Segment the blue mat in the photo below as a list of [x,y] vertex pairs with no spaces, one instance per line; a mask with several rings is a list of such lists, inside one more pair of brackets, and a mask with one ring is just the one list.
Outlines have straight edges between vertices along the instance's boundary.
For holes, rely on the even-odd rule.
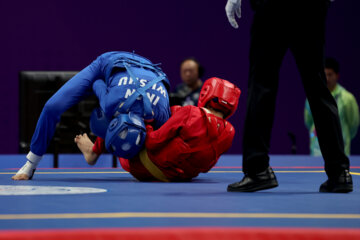
[[271,162],[280,184],[278,188],[252,193],[226,193],[227,185],[242,178],[241,167],[241,155],[223,155],[216,167],[206,174],[202,174],[190,183],[144,183],[136,181],[132,176],[120,168],[111,168],[111,156],[104,155],[95,167],[89,169],[81,155],[61,155],[59,162],[60,169],[52,169],[52,156],[45,156],[32,181],[12,181],[11,177],[24,162],[25,155],[0,155],[0,185],[29,186],[34,190],[39,186],[78,187],[105,189],[107,192],[78,194],[67,194],[65,190],[61,195],[17,195],[5,196],[0,194],[0,229],[35,229],[137,227],[219,226],[244,227],[337,227],[360,228],[360,193],[358,185],[360,173],[360,156],[351,157],[354,192],[347,194],[326,194],[318,192],[319,185],[327,179],[322,167],[323,159],[306,156],[271,156]]

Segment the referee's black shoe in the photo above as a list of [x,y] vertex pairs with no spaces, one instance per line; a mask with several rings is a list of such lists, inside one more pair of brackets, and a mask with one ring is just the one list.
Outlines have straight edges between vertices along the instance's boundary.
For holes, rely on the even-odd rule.
[[265,171],[255,174],[246,174],[240,182],[236,182],[232,184],[228,185],[227,191],[232,192],[253,192],[277,187],[278,183],[275,175],[271,167],[268,167]]
[[345,169],[340,175],[340,176],[334,179],[329,178],[328,180],[321,185],[319,191],[321,192],[340,193],[345,193],[352,192],[353,190],[353,183],[352,178],[349,172],[349,170]]

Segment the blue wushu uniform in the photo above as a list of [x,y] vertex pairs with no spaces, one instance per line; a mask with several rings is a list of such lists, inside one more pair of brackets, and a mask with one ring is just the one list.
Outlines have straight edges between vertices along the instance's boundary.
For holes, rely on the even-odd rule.
[[[101,55],[89,65],[64,84],[47,102],[44,107],[41,114],[31,141],[30,152],[40,157],[45,153],[55,131],[56,125],[59,121],[62,113],[75,104],[79,103],[84,97],[93,93],[99,98],[100,106],[108,118],[112,118],[114,115],[128,111],[138,114],[146,119],[151,119],[155,128],[158,128],[167,121],[170,116],[170,110],[168,92],[170,85],[166,75],[155,65],[149,60],[133,53],[123,52],[108,52]],[[121,103],[123,103],[133,95],[133,99],[131,106],[122,106]],[[144,101],[141,96],[135,94],[139,91],[145,91],[144,97],[146,96],[149,101]],[[154,79],[158,78],[162,75],[162,80],[154,83]],[[127,61],[126,68],[123,61]]]

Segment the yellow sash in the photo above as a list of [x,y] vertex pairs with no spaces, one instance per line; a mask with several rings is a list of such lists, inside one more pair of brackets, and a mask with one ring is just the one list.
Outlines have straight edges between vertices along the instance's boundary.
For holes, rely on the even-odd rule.
[[142,150],[141,150],[139,154],[140,160],[144,167],[157,179],[164,182],[170,182],[166,177],[162,171],[151,161],[147,154],[147,152],[145,148]]

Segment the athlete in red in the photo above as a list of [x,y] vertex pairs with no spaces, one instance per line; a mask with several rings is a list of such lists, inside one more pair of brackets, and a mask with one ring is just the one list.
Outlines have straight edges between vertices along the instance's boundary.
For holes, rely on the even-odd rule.
[[[230,148],[235,132],[234,128],[226,119],[230,117],[236,110],[241,91],[233,84],[225,80],[217,78],[210,78],[204,84],[200,93],[198,106],[172,107],[172,115],[167,122],[156,131],[148,124],[145,144],[145,148],[135,157],[131,159],[127,159],[119,158],[122,167],[140,181],[188,181],[195,177],[200,173],[206,173],[215,165],[221,155]],[[78,135],[75,140],[82,151],[88,163],[93,165],[96,161],[97,157],[105,151],[104,139],[98,137],[93,145],[86,135]]]

